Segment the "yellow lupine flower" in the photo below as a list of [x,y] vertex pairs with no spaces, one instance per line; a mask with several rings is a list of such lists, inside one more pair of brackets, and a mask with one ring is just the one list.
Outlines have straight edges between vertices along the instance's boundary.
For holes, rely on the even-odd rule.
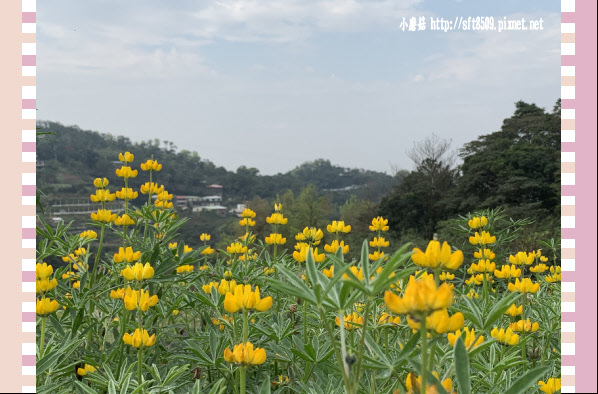
[[473,272],[494,272],[496,267],[496,263],[489,261],[491,260],[479,260],[477,264],[475,263],[470,266],[467,271],[469,274],[473,274]]
[[237,285],[232,292],[227,292],[224,301],[224,307],[227,312],[234,313],[240,310],[256,310],[262,312],[271,308],[272,304],[272,297],[267,297],[263,299],[260,297],[259,288],[257,285],[254,291],[251,290],[251,285],[247,284],[245,285]]
[[72,286],[75,289],[79,289],[80,287],[80,281],[77,281],[73,283]]
[[334,267],[333,265],[328,269],[323,269],[323,271],[322,271],[325,276],[329,278],[333,278],[334,274]]
[[[407,394],[416,394],[420,393],[421,389],[421,385],[422,379],[418,375],[417,379],[413,373],[409,373],[406,379]],[[452,381],[449,377],[440,383],[447,392],[452,392]],[[426,394],[437,394],[436,387],[426,384]],[[432,374],[439,380],[441,380],[437,372],[433,371]]]
[[248,208],[247,208],[242,211],[241,216],[243,218],[254,218],[256,217],[256,213],[252,210]]
[[484,216],[480,217],[474,217],[470,220],[468,222],[469,227],[473,229],[477,229],[485,226],[489,223],[488,222],[487,218]]
[[151,182],[146,182],[140,186],[140,192],[143,194],[158,194],[163,192],[164,191],[164,187],[163,185],[159,187],[157,183]]
[[385,253],[381,251],[374,251],[373,253],[369,254],[368,253],[368,258],[373,261],[376,261],[382,258],[386,257],[385,260],[389,257],[385,255]]
[[539,283],[533,283],[530,278],[525,278],[521,280],[516,279],[515,283],[508,283],[508,290],[512,292],[531,293],[536,293],[540,287]]
[[107,187],[109,183],[108,179],[106,178],[96,178],[93,182],[94,186],[99,189],[103,189]]
[[45,263],[36,263],[36,278],[39,279],[45,279],[52,275],[53,271],[53,267],[44,262]]
[[80,238],[92,239],[96,239],[97,238],[97,234],[95,231],[91,230],[83,231],[80,235],[79,234]]
[[183,265],[176,268],[176,273],[182,273],[191,272],[194,270],[194,266],[192,265]]
[[330,245],[326,244],[325,243],[324,250],[328,253],[336,253],[336,252],[339,248],[341,249],[343,254],[347,254],[349,251],[349,245],[345,245],[344,241],[333,240]]
[[240,343],[242,344],[235,345],[232,352],[228,346],[224,351],[224,358],[227,362],[236,364],[247,365],[259,365],[264,363],[266,359],[266,354],[265,349],[261,348],[254,348],[252,342]]
[[265,267],[264,270],[264,274],[266,275],[270,275],[274,273],[276,269],[272,268]]
[[379,216],[377,217],[372,219],[371,225],[369,227],[370,231],[388,231],[389,229],[388,223],[388,219],[384,219],[383,217]]
[[157,161],[149,159],[144,163],[140,163],[140,168],[144,171],[160,171],[162,168],[162,164],[159,164]]
[[561,266],[551,266],[550,268],[550,272],[554,274],[555,273],[559,273],[560,275],[561,271]]
[[[432,313],[426,317],[426,329],[430,331],[434,331],[439,334],[443,334],[449,332],[453,332],[463,327],[464,323],[464,315],[460,312],[456,313],[449,317],[447,309],[441,309]],[[422,325],[408,316],[408,323],[412,329],[419,330]]]
[[128,226],[133,225],[136,223],[135,222],[128,214],[124,214],[121,216],[116,218],[115,222],[114,220],[115,225],[120,226]]
[[496,236],[491,236],[489,232],[483,231],[481,233],[475,232],[475,235],[469,237],[469,242],[473,245],[481,244],[484,245],[488,244],[492,244],[496,242]]
[[126,199],[124,198],[130,199],[134,199],[138,197],[138,192],[133,190],[132,188],[125,188],[123,187],[120,191],[116,191],[115,194],[117,198],[122,199]]
[[224,315],[219,319],[211,318],[213,324],[218,326],[219,330],[223,331],[225,327],[224,323],[223,325],[223,320],[226,321],[231,324],[233,323],[233,319],[231,315],[231,317]]
[[212,288],[218,288],[218,282],[213,282],[213,281],[205,285],[202,285],[202,289],[205,293],[210,294]]
[[135,280],[139,281],[152,278],[154,274],[154,270],[149,263],[144,264],[137,262],[132,268],[129,264],[125,269],[121,270],[121,274],[125,279],[130,281]]
[[134,252],[132,248],[133,247],[127,247],[126,249],[122,247],[119,247],[119,252],[114,255],[113,259],[115,263],[119,263],[124,262],[131,263],[140,259],[141,257],[141,251]]
[[333,221],[331,224],[327,225],[327,231],[330,233],[336,233],[334,234],[343,233],[348,233],[352,230],[350,225],[345,225],[344,221]]
[[93,366],[86,364],[84,364],[84,368],[78,368],[77,370],[77,374],[80,376],[84,376],[88,374],[89,373],[95,372],[97,369]]
[[551,283],[560,282],[561,280],[561,273],[556,273],[552,275],[549,275],[544,278],[546,282]]
[[295,240],[305,242],[315,246],[319,245],[324,234],[321,229],[317,229],[313,227],[305,227],[303,231],[295,236]]
[[300,250],[293,252],[293,257],[296,261],[301,263],[306,261],[307,256],[310,249],[311,249],[314,259],[316,263],[320,263],[324,261],[326,257],[324,253],[318,253],[318,248],[310,248],[308,244],[304,244],[300,246]]
[[402,322],[399,316],[394,316],[387,313],[382,313],[378,321],[379,324],[389,324],[398,325]]
[[[110,294],[110,298],[115,299],[123,299],[125,295],[126,290],[123,288],[119,288],[115,290],[111,290]],[[133,290],[129,287],[127,289],[129,292]]]
[[539,323],[537,322],[532,323],[529,318],[526,320],[520,320],[514,323],[512,323],[508,326],[515,332],[523,332],[521,331],[530,332],[534,332],[538,330],[539,328]]
[[[358,268],[354,266],[351,266],[349,269],[357,278],[359,281],[363,281],[364,277],[363,270],[363,268]],[[351,279],[348,274],[343,274],[343,279],[349,280]]]
[[541,256],[540,259],[541,262],[548,262],[548,257],[544,256]]
[[57,286],[57,281],[55,278],[51,280],[49,278],[46,278],[42,279],[36,279],[36,294],[44,293],[53,289]]
[[[359,316],[356,312],[352,312],[352,313],[346,316],[344,316],[344,322],[343,320],[344,328],[348,330],[352,330],[360,328],[364,324],[364,320],[362,316]],[[340,327],[340,319],[341,318],[337,317],[335,319],[336,325]]]
[[465,280],[465,283],[468,285],[474,284],[475,285],[482,285],[483,283],[483,279],[484,279],[483,275],[486,275],[486,279],[488,283],[493,283],[494,281],[493,277],[487,273],[481,273],[476,275],[472,275],[470,278]]
[[200,236],[200,240],[205,242],[206,241],[212,240],[211,239],[211,235],[210,235],[206,233],[202,233]]
[[123,166],[119,169],[116,169],[116,175],[121,178],[126,179],[135,178],[138,174],[138,170],[132,170],[131,167],[127,166]]
[[442,272],[439,276],[439,280],[443,281],[452,280],[455,278],[455,275],[448,272]]
[[536,273],[542,273],[548,270],[549,268],[548,266],[542,263],[538,264],[536,266],[530,267],[530,271]]
[[237,284],[235,280],[230,280],[222,279],[220,283],[221,284],[215,283],[215,288],[217,285],[217,287],[219,294],[224,295],[229,292],[233,292]]
[[382,237],[374,237],[374,239],[369,242],[370,247],[387,247],[389,246],[389,242],[384,239],[386,238]]
[[534,262],[535,258],[535,256],[533,252],[528,254],[527,253],[522,251],[523,252],[519,252],[515,255],[510,255],[509,257],[509,261],[511,264],[518,265],[530,265]]
[[286,238],[282,237],[282,235],[278,233],[273,233],[269,236],[265,237],[265,242],[268,244],[276,244],[281,245],[285,243],[286,243]]
[[208,255],[214,253],[214,249],[212,249],[212,248],[208,246],[209,247],[204,248],[201,252],[202,255]]
[[242,254],[247,252],[247,247],[243,245],[239,242],[234,242],[229,246],[228,245],[226,250],[228,254]]
[[277,212],[275,212],[265,219],[268,224],[280,225],[284,225],[288,223],[288,219],[284,217],[281,213]]
[[251,227],[255,226],[256,222],[253,220],[249,218],[243,218],[239,223],[240,226],[247,226]]
[[[485,337],[479,336],[476,340],[475,331],[473,328],[469,329],[468,327],[464,327],[463,330],[466,334],[464,342],[465,346],[468,351],[473,349],[477,347],[483,343]],[[447,336],[448,342],[452,347],[460,336],[461,338],[462,331],[458,330],[454,333],[449,333]]]
[[494,274],[497,278],[506,279],[513,278],[517,278],[521,276],[521,269],[518,268],[514,265],[503,265],[500,271],[495,269]]
[[282,209],[282,204],[278,203],[275,203],[274,205],[274,209],[276,212],[280,212]]
[[478,251],[474,252],[474,258],[480,259],[484,258],[485,259],[494,260],[496,256],[494,252],[487,248],[483,249],[478,249]]
[[119,153],[119,157],[118,155],[120,161],[126,164],[132,162],[134,159],[134,155],[127,151],[128,152],[123,153]]
[[441,245],[439,241],[433,240],[429,242],[429,243],[424,254],[419,248],[414,248],[411,258],[415,264],[421,267],[435,269],[442,266],[445,269],[453,270],[459,268],[463,262],[464,258],[462,251],[458,250],[452,253],[450,247],[446,241]]
[[479,297],[478,293],[476,293],[472,288],[466,296],[470,299],[474,299],[473,298],[477,299]]
[[115,221],[117,217],[117,214],[112,214],[111,211],[112,210],[98,209],[97,213],[91,213],[91,219],[100,222],[106,223],[110,223]]
[[519,334],[514,334],[511,328],[509,328],[505,331],[502,327],[500,330],[496,327],[491,331],[491,337],[496,338],[498,342],[503,344],[512,346],[517,344],[519,341]]
[[420,317],[429,315],[433,312],[442,309],[447,308],[451,305],[453,297],[453,291],[448,284],[444,283],[437,288],[433,276],[428,276],[424,279],[416,279],[411,276],[404,293],[403,297],[400,297],[390,291],[386,291],[384,297],[384,301],[387,307],[393,312],[397,314],[407,314]]
[[550,378],[546,381],[548,382],[540,381],[538,383],[540,392],[541,391],[547,394],[553,394],[561,390],[561,379],[559,378]]
[[107,202],[114,201],[116,197],[116,194],[112,193],[110,193],[109,189],[97,189],[93,195],[89,195],[92,202]]
[[159,300],[157,295],[149,296],[149,291],[148,291],[142,289],[138,291],[134,289],[128,293],[128,295],[126,291],[123,299],[124,303],[126,309],[130,311],[139,309],[145,312],[151,307],[155,306]]
[[36,314],[42,316],[53,313],[58,309],[58,303],[56,300],[52,300],[48,298],[43,298],[39,300],[36,300]]
[[136,348],[145,347],[150,347],[154,345],[156,340],[155,333],[150,336],[147,330],[137,328],[133,334],[125,333],[123,336],[123,342],[128,345],[132,346]]
[[513,317],[517,316],[522,314],[523,310],[523,305],[522,305],[518,307],[514,304],[513,304],[505,311],[505,315],[507,315]]

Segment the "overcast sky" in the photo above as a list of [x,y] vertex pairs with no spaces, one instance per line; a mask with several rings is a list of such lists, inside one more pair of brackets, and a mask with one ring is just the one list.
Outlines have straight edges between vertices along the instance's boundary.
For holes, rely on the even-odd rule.
[[[455,149],[483,134],[499,130],[503,119],[512,115],[515,101],[523,100],[551,110],[560,93],[560,0],[455,1],[379,0],[122,1],[63,0],[37,3],[37,118],[128,137],[134,141],[161,138],[234,171],[241,165],[258,168],[263,175],[285,172],[306,161],[323,158],[341,166],[391,172],[391,166],[413,169],[405,153],[414,143],[434,133],[443,138],[451,138]],[[450,19],[489,15],[497,20],[523,18],[544,20],[542,31],[430,31],[430,17]],[[401,31],[403,18],[426,17],[426,31]]]

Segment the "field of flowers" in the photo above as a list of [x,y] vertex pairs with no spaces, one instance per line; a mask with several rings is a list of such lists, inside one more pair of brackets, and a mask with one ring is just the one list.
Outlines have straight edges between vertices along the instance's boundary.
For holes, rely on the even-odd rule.
[[[500,228],[496,211],[477,212],[462,218],[458,228],[469,242],[467,250],[458,250],[436,238],[420,249],[409,245],[391,245],[384,237],[389,222],[381,217],[371,219],[372,236],[360,245],[346,245],[342,239],[352,226],[335,220],[324,229],[306,228],[292,240],[283,238],[280,230],[287,222],[282,204],[275,203],[271,216],[262,219],[246,208],[239,223],[246,233],[223,250],[212,249],[209,234],[197,234],[204,246],[193,250],[177,237],[177,231],[184,223],[173,209],[172,196],[155,178],[163,167],[152,159],[140,164],[141,173],[131,167],[135,156],[128,152],[118,155],[123,164],[115,174],[124,181],[113,194],[106,178],[96,178],[91,199],[99,205],[87,231],[72,236],[63,222],[54,228],[43,221],[37,230],[37,384],[39,393],[406,393],[560,393],[560,266],[554,241],[536,240],[542,249],[522,251],[509,249],[519,225],[515,220]],[[103,239],[107,230],[122,238],[122,247],[115,255],[103,252]],[[266,221],[272,228],[271,236],[259,240],[250,232],[257,220]],[[120,217],[105,209],[105,202],[123,198],[125,209]],[[127,181],[141,174],[149,180],[137,191],[130,188]],[[361,251],[359,260],[348,261],[343,258],[351,246]],[[66,265],[59,267],[44,263],[54,256],[62,259]]]

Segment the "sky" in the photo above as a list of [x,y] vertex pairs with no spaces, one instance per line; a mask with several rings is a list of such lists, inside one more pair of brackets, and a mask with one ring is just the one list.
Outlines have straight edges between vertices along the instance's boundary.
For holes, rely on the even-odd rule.
[[[433,134],[452,141],[456,149],[484,134],[499,130],[504,119],[513,115],[515,102],[523,100],[551,110],[560,95],[560,1],[398,0],[270,0],[170,1],[63,0],[37,3],[37,119],[128,137],[135,142],[159,138],[233,171],[242,165],[259,169],[264,176],[288,171],[305,162],[322,158],[340,166],[392,173],[397,168],[412,170],[413,165],[406,152],[417,142]],[[511,31],[431,31],[430,18],[453,19],[473,17],[493,17],[495,24],[505,19],[543,20],[543,30]],[[426,30],[403,31],[400,23],[413,17],[425,17]]]

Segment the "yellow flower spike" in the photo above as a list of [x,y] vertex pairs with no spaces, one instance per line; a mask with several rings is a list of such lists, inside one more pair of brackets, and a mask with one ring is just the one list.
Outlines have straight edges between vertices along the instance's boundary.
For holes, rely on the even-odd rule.
[[491,260],[479,260],[477,264],[476,263],[472,264],[468,270],[467,271],[468,273],[473,274],[473,272],[494,272],[496,267],[496,263],[489,261]]
[[[218,282],[211,282],[207,284],[202,286],[202,289],[205,293],[210,294],[212,288],[217,288],[218,290]],[[226,294],[224,293],[219,293],[222,294]]]
[[256,221],[253,220],[249,218],[245,218],[240,221],[239,220],[239,225],[242,226],[247,226],[252,227],[256,225]]
[[524,320],[520,320],[514,323],[511,323],[509,326],[510,329],[515,332],[523,332],[521,331],[530,332],[534,332],[538,330],[539,328],[539,323],[537,322],[532,323],[529,319]]
[[514,304],[513,304],[505,311],[505,315],[507,315],[513,317],[517,316],[522,314],[523,310],[523,305],[522,305],[518,307]]
[[266,275],[270,275],[274,273],[276,269],[272,268],[265,267],[264,270],[264,274]]
[[53,271],[53,267],[44,262],[45,263],[36,263],[36,278],[39,279],[45,279],[52,275]]
[[479,296],[472,288],[467,295],[467,296],[469,299],[473,299],[473,298],[477,299]]
[[84,376],[88,374],[88,373],[92,373],[96,371],[97,369],[93,366],[86,364],[84,364],[84,368],[78,368],[77,370],[77,374],[80,376]]
[[550,378],[546,381],[548,382],[540,381],[538,382],[539,388],[539,390],[546,394],[553,394],[561,390],[561,379],[559,378]]
[[[346,316],[344,316],[343,324],[345,329],[350,330],[354,330],[359,328],[363,326],[364,322],[364,321],[363,317],[358,315],[357,312],[352,312],[352,313]],[[340,327],[340,319],[341,318],[337,317],[335,319],[336,325]]]
[[132,346],[136,348],[145,347],[150,347],[154,345],[156,340],[155,333],[150,337],[147,330],[137,328],[133,334],[125,333],[122,338],[124,343],[128,345]]
[[52,300],[48,298],[43,298],[39,300],[36,300],[36,314],[40,316],[44,316],[55,312],[58,308],[58,303],[56,300]]
[[[359,281],[363,281],[364,277],[363,270],[363,268],[358,268],[354,266],[351,266],[349,269],[357,278]],[[343,279],[350,280],[352,279],[347,274],[343,274]]]
[[424,254],[419,248],[414,248],[411,258],[415,264],[421,267],[435,269],[441,266],[446,269],[454,270],[460,267],[463,262],[464,258],[462,251],[458,250],[451,253],[451,249],[447,242],[444,242],[441,247],[440,241],[432,240],[429,243]]
[[84,238],[87,239],[92,240],[97,238],[97,234],[95,231],[91,230],[83,231],[80,235],[79,234],[80,238]]
[[174,309],[172,312],[172,315],[175,316],[179,314],[179,310],[178,309]]
[[91,219],[100,222],[106,223],[110,223],[115,221],[117,217],[117,215],[111,213],[111,210],[99,209],[98,208],[97,213],[91,213]]
[[560,282],[561,280],[561,273],[556,273],[552,275],[549,275],[544,278],[546,282],[551,283]]
[[318,253],[318,248],[314,248],[310,248],[308,244],[302,243],[299,250],[293,252],[293,257],[297,262],[302,263],[306,261],[307,255],[309,250],[311,249],[314,259],[316,263],[320,263],[324,261],[326,257],[324,253]]
[[288,223],[288,219],[284,217],[281,213],[277,212],[275,212],[265,219],[268,224],[280,225],[284,225]]
[[303,231],[295,236],[296,240],[300,241],[304,241],[314,246],[320,245],[319,244],[324,235],[321,229],[319,229],[312,227],[305,227]]
[[106,178],[96,178],[93,182],[94,186],[98,189],[103,189],[107,187],[109,183],[108,179]]
[[149,159],[144,163],[140,163],[140,168],[144,171],[160,171],[162,168],[162,164],[159,164],[157,161]]
[[75,289],[79,289],[80,287],[80,281],[77,281],[73,283],[72,286]]
[[374,251],[373,253],[369,254],[368,253],[368,258],[373,261],[376,261],[382,258],[385,258],[385,260],[389,257],[387,256],[386,256],[384,252],[382,252]]
[[252,210],[248,208],[247,208],[242,211],[241,216],[243,218],[254,218],[256,217],[256,213]]
[[214,249],[208,246],[209,247],[207,247],[201,251],[201,254],[204,255],[209,255],[213,253],[214,253]]
[[484,216],[480,217],[474,217],[470,220],[468,222],[469,227],[473,229],[477,229],[485,226],[489,223],[488,222],[487,218]]
[[[412,394],[420,392],[422,379],[418,375],[417,379],[413,373],[409,373],[407,376],[406,381],[407,394]],[[446,391],[450,393],[452,392],[452,381],[449,377],[441,382],[441,384]],[[426,384],[426,394],[437,394],[436,387]],[[432,374],[439,380],[441,380],[437,372],[433,371]]]
[[325,276],[329,278],[333,278],[334,274],[334,267],[333,265],[328,269],[323,269],[323,271],[322,271]]
[[123,153],[119,153],[119,157],[118,155],[120,161],[126,164],[132,162],[134,159],[134,155],[127,151],[128,152]]
[[282,204],[278,203],[275,203],[274,205],[274,209],[276,212],[280,212],[282,209]]
[[210,241],[211,239],[211,235],[210,235],[206,233],[202,233],[200,236],[200,240],[205,242],[206,241]]
[[554,274],[556,273],[560,274],[561,272],[561,266],[551,266],[550,268],[550,272]]
[[234,346],[234,350],[232,352],[228,346],[224,351],[224,357],[225,361],[235,364],[239,364],[247,366],[250,365],[260,365],[264,363],[266,359],[266,354],[265,349],[261,348],[254,348],[252,342],[246,342]]
[[489,249],[485,248],[487,249],[478,249],[478,251],[474,252],[474,258],[479,259],[485,259],[494,260],[496,256],[494,252],[493,252]]
[[546,263],[544,262],[548,262],[548,257],[544,256],[541,256],[540,259],[540,261]]
[[89,195],[92,202],[107,202],[114,201],[116,197],[116,194],[112,193],[110,193],[109,189],[97,189],[93,195]]
[[333,233],[337,234],[342,233],[348,233],[352,230],[350,225],[345,225],[344,221],[333,221],[331,224],[327,225],[327,230],[329,233]]
[[36,279],[36,294],[44,293],[53,289],[57,286],[57,281],[55,278],[51,280],[48,278],[44,278],[46,279]]
[[388,219],[384,219],[383,217],[379,216],[377,217],[372,219],[371,225],[369,227],[370,231],[388,231],[389,229],[388,223]]
[[439,334],[443,334],[448,332],[452,332],[462,328],[464,325],[464,315],[460,312],[456,313],[452,316],[449,317],[447,309],[442,309],[432,313],[432,314],[426,317],[426,328],[429,330],[433,330]]
[[244,285],[236,285],[232,292],[228,292],[225,294],[224,305],[225,310],[231,314],[243,309],[248,310],[255,310],[261,312],[265,311],[271,308],[272,304],[272,297],[261,298],[259,292],[259,288],[257,285],[254,292],[251,289],[251,285],[248,284]]
[[483,276],[486,275],[487,284],[488,283],[493,283],[494,281],[493,277],[487,273],[481,273],[476,275],[472,275],[470,278],[465,280],[466,285],[472,285],[470,284],[477,285],[482,285],[483,283]]
[[157,183],[151,182],[153,183],[147,182],[140,186],[140,192],[143,194],[158,194],[163,192],[164,191],[164,187],[163,185],[159,187]]
[[139,281],[152,278],[154,274],[154,270],[149,263],[144,264],[137,262],[132,268],[129,264],[125,269],[121,270],[121,274],[125,279],[130,281],[134,280]]
[[116,198],[123,199],[134,199],[138,197],[138,192],[132,190],[134,189],[130,188],[125,188],[123,187],[120,191],[116,191],[115,194]]
[[398,325],[402,322],[399,316],[393,316],[387,313],[382,313],[378,321],[378,324],[387,324]]
[[[475,332],[474,328],[470,329],[468,327],[464,327],[463,330],[466,334],[464,342],[466,349],[469,351],[481,345],[484,341],[484,336],[479,336],[476,340]],[[460,329],[453,333],[448,333],[447,338],[450,345],[453,346],[457,340],[462,335],[462,331]]]
[[469,238],[469,242],[473,245],[477,245],[479,244],[483,245],[490,244],[494,244],[496,241],[496,236],[491,236],[489,232],[483,231],[482,230],[481,235],[479,232],[475,232],[474,236],[470,236]]
[[508,290],[512,292],[520,292],[525,294],[528,293],[536,293],[540,287],[539,283],[533,283],[530,278],[525,278],[521,280],[516,279],[515,283],[508,283]]
[[402,298],[389,291],[385,291],[384,302],[389,309],[396,314],[407,314],[421,317],[426,316],[437,310],[448,308],[451,305],[453,297],[453,291],[449,285],[443,282],[437,289],[433,276],[428,276],[423,279],[416,279],[411,277]]
[[369,242],[370,247],[387,247],[389,246],[389,242],[384,239],[386,238],[382,237],[374,237],[374,239],[373,240]]
[[531,267],[530,266],[530,271],[536,273],[542,273],[548,270],[549,268],[548,266],[542,263],[541,263]]
[[270,234],[270,236],[265,237],[265,242],[270,245],[274,244],[281,245],[285,243],[286,243],[286,238],[282,237],[282,235],[278,233],[272,233],[274,234]]
[[512,346],[516,345],[519,341],[519,334],[514,334],[511,328],[509,328],[505,331],[502,327],[500,330],[496,327],[491,331],[491,337],[496,338],[498,342],[503,344]]
[[528,254],[525,252],[519,252],[515,255],[510,255],[509,257],[509,261],[511,264],[518,265],[530,265],[534,262],[535,258],[535,256],[533,252]]
[[247,247],[242,245],[240,242],[232,242],[231,245],[226,248],[227,253],[232,254],[242,254],[247,252]]
[[[110,294],[110,298],[115,299],[123,299],[125,295],[125,289],[123,288],[118,288],[120,289],[112,290],[111,290]],[[131,289],[129,286],[128,290],[131,291]]]
[[129,179],[134,178],[138,175],[138,171],[136,170],[132,170],[131,167],[127,166],[123,166],[119,169],[116,169],[115,172],[118,177],[125,179]]
[[176,273],[184,273],[193,272],[194,270],[194,266],[192,265],[183,265],[176,268]]
[[448,272],[443,271],[439,276],[439,280],[443,281],[452,280],[455,278],[455,275]]
[[503,265],[500,271],[495,269],[494,273],[494,277],[495,276],[502,279],[517,278],[521,276],[521,269],[518,268],[514,265]]
[[328,253],[336,253],[336,252],[339,248],[341,249],[343,254],[347,254],[349,251],[349,245],[345,245],[343,241],[333,240],[330,245],[326,244],[323,249]]
[[127,247],[126,249],[122,247],[119,247],[119,252],[114,255],[113,259],[115,263],[120,263],[124,262],[131,263],[136,261],[140,259],[141,257],[141,251],[134,252],[132,248],[133,247]]

